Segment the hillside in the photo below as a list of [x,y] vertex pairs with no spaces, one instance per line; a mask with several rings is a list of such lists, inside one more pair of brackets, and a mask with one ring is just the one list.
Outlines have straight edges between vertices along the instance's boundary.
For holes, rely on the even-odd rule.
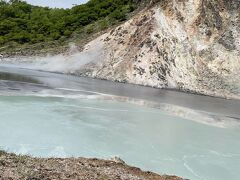
[[[240,0],[198,0],[194,1],[186,0],[153,0],[149,1],[143,0],[90,0],[88,3],[65,10],[61,9],[53,9],[31,6],[23,2],[14,0],[9,3],[1,2],[1,7],[18,5],[31,7],[30,16],[7,18],[11,21],[22,22],[18,19],[28,19],[28,22],[34,22],[38,26],[42,19],[41,13],[36,15],[39,19],[34,21],[33,14],[43,11],[48,14],[43,22],[49,25],[42,33],[43,39],[36,42],[33,36],[41,32],[36,31],[32,33],[33,27],[31,23],[27,23],[25,30],[19,24],[15,27],[21,27],[20,33],[26,33],[31,34],[30,38],[27,42],[23,42],[10,33],[18,32],[17,28],[10,28],[11,32],[4,34],[0,31],[0,40],[9,37],[8,41],[2,41],[0,52],[9,55],[34,55],[48,52],[61,53],[67,49],[70,42],[74,42],[82,54],[74,56],[74,62],[68,68],[69,58],[61,57],[53,58],[60,59],[54,71],[60,66],[65,69],[59,71],[68,73],[120,82],[137,84],[152,87],[178,90],[206,95],[228,98],[240,98]],[[4,25],[5,19],[0,24],[0,30]],[[52,29],[59,30],[55,33]],[[37,26],[36,30],[42,30]]]
[[195,0],[197,1],[183,0],[179,1],[173,0],[157,0],[151,8],[143,10],[130,20],[92,42],[88,45],[86,49],[93,49],[97,45],[102,44],[102,56],[96,61],[92,61],[79,70],[77,74],[98,78],[121,82],[131,83],[161,88],[165,88],[181,90],[201,94],[221,97],[240,98],[240,11],[240,0]]
[[59,8],[51,9],[52,8],[34,6],[20,0],[12,0],[8,1],[0,0],[0,53],[20,51],[19,54],[28,54],[29,50],[34,51],[39,51],[43,49],[48,49],[53,48],[53,52],[56,47],[66,46],[69,42],[84,43],[95,34],[124,21],[130,17],[132,12],[138,8],[139,2],[132,0],[91,0],[84,4],[75,6],[70,9],[57,9]]

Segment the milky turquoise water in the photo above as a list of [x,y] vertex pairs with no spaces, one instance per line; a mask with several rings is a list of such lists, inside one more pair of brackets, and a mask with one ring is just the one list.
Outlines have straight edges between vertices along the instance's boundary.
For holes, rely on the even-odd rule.
[[17,96],[0,96],[0,148],[13,152],[21,154],[28,154],[41,157],[66,157],[75,156],[105,158],[107,159],[115,156],[119,157],[129,164],[135,166],[162,174],[173,174],[194,180],[239,180],[240,176],[239,172],[240,166],[240,130],[238,126],[222,128],[207,125],[177,117],[157,109],[121,102],[88,98],[74,99],[51,97]]

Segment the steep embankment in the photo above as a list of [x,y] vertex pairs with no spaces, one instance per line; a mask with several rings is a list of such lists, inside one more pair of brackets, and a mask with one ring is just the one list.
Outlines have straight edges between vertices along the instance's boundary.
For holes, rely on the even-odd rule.
[[103,44],[102,55],[98,59],[89,63],[82,68],[77,72],[81,75],[122,82],[132,83],[162,88],[170,88],[199,93],[208,95],[239,98],[240,92],[240,0],[160,0],[152,6],[144,10],[130,20],[88,44],[85,49],[94,49],[94,45]]

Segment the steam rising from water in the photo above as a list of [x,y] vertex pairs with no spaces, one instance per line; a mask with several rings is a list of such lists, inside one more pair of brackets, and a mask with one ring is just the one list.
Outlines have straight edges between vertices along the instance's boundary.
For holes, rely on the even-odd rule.
[[79,70],[85,65],[92,61],[99,61],[101,58],[103,54],[103,44],[101,43],[97,43],[93,46],[89,45],[85,47],[85,49],[81,52],[78,51],[76,46],[74,45],[76,44],[69,44],[70,48],[68,54],[61,54],[52,56],[40,57],[26,58],[16,59],[16,61],[21,62],[21,67],[40,70],[47,71],[65,73],[74,73]]

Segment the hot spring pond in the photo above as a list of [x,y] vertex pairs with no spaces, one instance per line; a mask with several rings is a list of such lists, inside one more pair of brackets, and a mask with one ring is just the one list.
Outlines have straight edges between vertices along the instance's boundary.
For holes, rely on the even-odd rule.
[[0,96],[0,148],[12,152],[19,154],[27,154],[39,157],[91,157],[104,158],[108,159],[112,157],[117,156],[124,160],[127,164],[139,167],[144,170],[148,170],[162,174],[172,174],[194,180],[239,180],[240,158],[240,127],[235,127],[221,128],[202,124],[171,115],[158,109],[122,102],[89,98],[74,99],[54,97],[14,96]]

